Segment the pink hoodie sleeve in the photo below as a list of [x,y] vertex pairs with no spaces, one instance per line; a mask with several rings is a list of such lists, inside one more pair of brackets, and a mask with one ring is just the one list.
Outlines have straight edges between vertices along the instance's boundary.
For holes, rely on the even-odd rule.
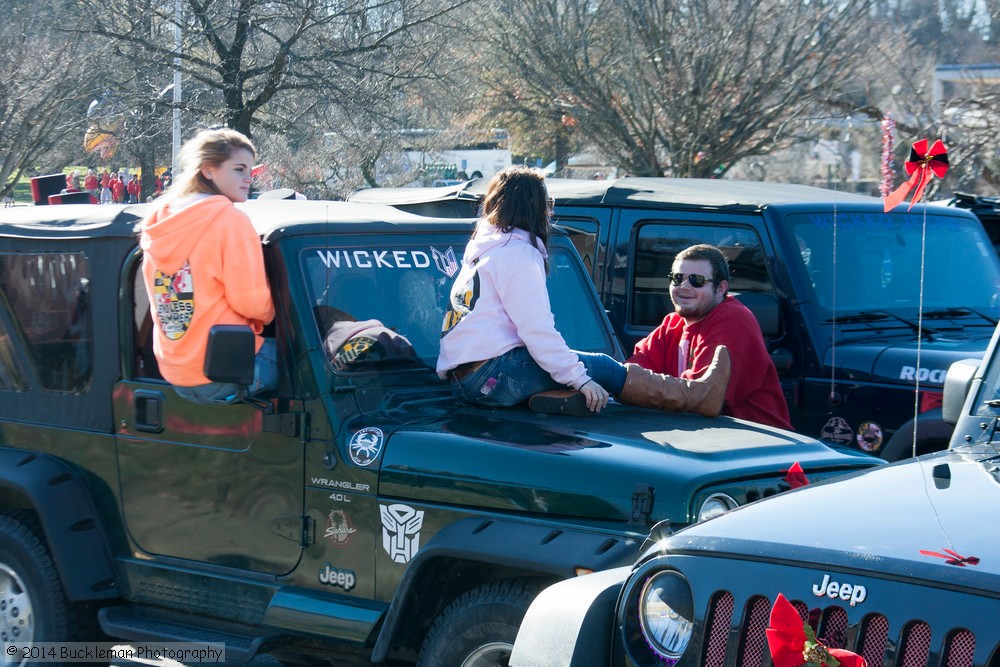
[[259,334],[264,326],[273,320],[275,313],[271,294],[264,267],[263,254],[260,240],[249,219],[243,213],[233,210],[238,217],[234,219],[226,238],[226,244],[223,260],[224,285],[226,286],[226,300],[234,311],[253,321],[251,325],[255,333]]
[[526,246],[512,254],[518,259],[515,266],[507,267],[498,274],[496,289],[506,311],[535,362],[550,374],[555,381],[579,389],[590,379],[583,364],[575,353],[569,348],[561,334],[556,329],[545,282],[544,265],[541,255],[531,247]]

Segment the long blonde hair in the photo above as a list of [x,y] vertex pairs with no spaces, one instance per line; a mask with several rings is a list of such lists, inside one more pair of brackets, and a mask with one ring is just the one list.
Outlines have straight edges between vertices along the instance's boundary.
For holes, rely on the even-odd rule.
[[228,160],[236,149],[246,149],[256,156],[256,150],[249,138],[237,131],[229,128],[201,130],[197,135],[185,143],[181,150],[180,161],[182,171],[160,199],[165,203],[187,195],[198,193],[221,194],[212,181],[203,176],[202,168],[206,166],[217,166]]

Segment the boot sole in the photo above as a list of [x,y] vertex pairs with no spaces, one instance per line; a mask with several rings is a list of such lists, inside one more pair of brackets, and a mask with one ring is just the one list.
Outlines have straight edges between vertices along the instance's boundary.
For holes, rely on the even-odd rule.
[[531,410],[538,413],[562,415],[583,417],[592,415],[586,404],[586,398],[581,392],[569,392],[556,391],[537,394],[530,397],[528,403]]

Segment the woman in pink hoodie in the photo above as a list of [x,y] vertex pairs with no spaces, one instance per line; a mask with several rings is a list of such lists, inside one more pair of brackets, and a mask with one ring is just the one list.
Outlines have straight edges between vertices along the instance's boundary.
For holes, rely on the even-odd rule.
[[729,361],[725,348],[720,346],[708,371],[698,380],[685,380],[653,373],[633,364],[626,366],[607,355],[572,351],[556,329],[546,286],[547,244],[552,207],[541,174],[525,166],[513,166],[498,173],[492,179],[482,203],[482,216],[464,252],[461,269],[455,281],[444,321],[437,370],[440,377],[450,380],[454,393],[467,401],[488,406],[511,406],[526,400],[535,411],[582,415],[603,410],[611,394],[621,402],[673,411],[692,411],[711,416],[719,415],[729,375]]
[[182,397],[200,403],[231,402],[239,397],[239,386],[210,381],[203,373],[209,330],[216,324],[249,325],[257,336],[254,382],[246,392],[251,395],[277,387],[275,340],[261,337],[262,328],[274,319],[274,307],[265,272],[260,238],[248,217],[233,205],[248,200],[255,149],[243,134],[230,129],[204,130],[184,145],[181,156],[183,171],[142,226],[140,245],[144,253],[142,269],[155,326],[154,351],[161,373]]

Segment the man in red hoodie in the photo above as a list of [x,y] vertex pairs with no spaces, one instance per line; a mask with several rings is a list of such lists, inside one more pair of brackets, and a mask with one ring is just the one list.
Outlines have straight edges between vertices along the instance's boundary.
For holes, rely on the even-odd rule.
[[670,296],[675,308],[652,333],[636,344],[633,355],[628,361],[658,373],[689,379],[699,377],[708,368],[717,346],[724,345],[730,352],[731,372],[722,414],[792,430],[789,414],[773,363],[768,354],[759,325],[750,310],[727,293],[730,274],[727,260],[718,248],[708,245],[695,245],[680,252],[675,258],[670,276]]

